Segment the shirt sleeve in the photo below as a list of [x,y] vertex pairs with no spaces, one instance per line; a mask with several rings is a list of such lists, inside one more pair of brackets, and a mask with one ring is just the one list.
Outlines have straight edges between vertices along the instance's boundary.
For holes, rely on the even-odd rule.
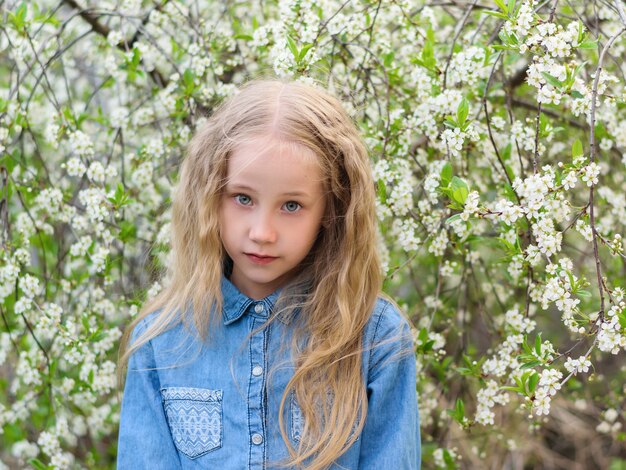
[[369,372],[367,379],[368,409],[365,425],[361,435],[362,441],[360,447],[359,470],[389,468],[404,470],[419,469],[421,464],[421,449],[416,386],[416,364],[411,332],[407,322],[393,305],[385,301],[382,312],[376,322],[370,354]]
[[[162,403],[160,391],[160,383],[155,361],[152,343],[148,342],[130,356],[122,403],[118,445],[117,466],[119,470],[147,468],[167,470],[181,468],[180,460],[172,439]],[[140,322],[132,333],[131,344],[145,329],[145,322]]]

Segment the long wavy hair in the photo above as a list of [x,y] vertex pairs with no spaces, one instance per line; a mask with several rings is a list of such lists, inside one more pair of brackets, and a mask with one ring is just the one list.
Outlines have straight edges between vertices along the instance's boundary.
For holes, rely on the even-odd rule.
[[[216,110],[190,141],[173,198],[171,227],[172,261],[167,273],[168,283],[155,298],[147,302],[122,336],[119,373],[122,378],[130,355],[148,341],[180,322],[192,325],[204,340],[210,340],[210,332],[220,319],[223,302],[219,283],[229,261],[221,242],[218,220],[222,192],[226,182],[229,157],[240,143],[268,136],[287,144],[300,146],[314,154],[321,165],[326,196],[326,209],[318,238],[306,261],[306,267],[283,291],[278,303],[286,308],[301,308],[300,322],[294,322],[293,347],[295,370],[280,401],[279,426],[290,455],[286,465],[311,469],[327,468],[354,443],[362,429],[367,411],[367,398],[362,369],[363,334],[381,287],[381,271],[376,246],[375,190],[366,149],[356,127],[338,100],[321,89],[301,83],[276,80],[256,80],[248,83]],[[298,447],[291,446],[283,418],[290,393],[294,393],[302,411],[305,425]],[[158,314],[145,332],[129,345],[131,331],[143,317],[158,310]]]

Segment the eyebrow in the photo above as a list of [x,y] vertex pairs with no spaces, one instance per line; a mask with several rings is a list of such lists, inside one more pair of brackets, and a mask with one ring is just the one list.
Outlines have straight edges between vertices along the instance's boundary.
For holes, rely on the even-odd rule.
[[239,190],[251,192],[255,192],[255,190],[251,187],[244,184],[234,184],[229,181],[226,185],[226,187],[230,190]]
[[[235,183],[235,184],[228,183],[227,188],[232,191],[240,191],[238,190],[254,193],[257,191],[248,185]],[[310,197],[309,193],[301,191],[290,191],[285,193],[280,194],[280,196],[287,197]]]

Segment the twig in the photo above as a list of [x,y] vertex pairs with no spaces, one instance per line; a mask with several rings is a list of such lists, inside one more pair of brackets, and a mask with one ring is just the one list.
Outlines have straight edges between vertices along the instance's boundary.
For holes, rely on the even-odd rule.
[[557,6],[558,4],[558,0],[554,0],[554,2],[551,9],[549,17],[548,22],[552,22],[554,18],[556,11]]
[[8,182],[9,174],[7,169],[4,165],[0,167],[0,174],[1,182],[0,187],[4,193],[0,199],[0,225],[1,229],[0,234],[0,242],[2,249],[8,252],[8,243],[11,238],[11,232],[10,219],[8,210],[9,200],[8,202],[9,195]]
[[[589,356],[595,347],[597,340],[597,335],[593,343],[588,350],[584,355],[585,358],[589,357]],[[561,382],[561,389],[565,384],[576,372],[576,370],[573,370],[573,371],[569,373],[569,375],[564,378]]]
[[611,245],[610,241],[609,241],[604,237],[600,234],[599,233],[597,234],[600,240],[601,241],[613,251],[614,251],[615,254],[623,258],[624,259],[626,259],[626,255],[625,254],[614,250]]
[[[78,11],[79,16],[92,27],[93,31],[106,38],[110,32],[109,28],[98,21],[99,16],[96,15],[93,10],[88,9],[84,9],[74,0],[63,0],[67,5]],[[148,73],[155,83],[160,87],[164,88],[168,85],[168,81],[156,68]],[[126,52],[126,45],[122,42],[116,46],[122,51]],[[138,36],[135,34],[132,39],[136,41]]]
[[582,215],[586,213],[588,206],[589,208],[589,203],[583,207],[576,215],[573,219],[568,225],[568,226],[564,228],[561,232],[563,234],[569,230],[571,229],[571,227],[575,225],[578,220]]
[[533,162],[532,160],[533,168],[533,173],[537,175],[539,163],[539,144],[540,124],[541,120],[540,119],[542,112],[542,104],[540,101],[537,108],[536,124],[535,133],[534,147]]
[[[613,35],[605,45],[602,50],[598,60],[598,66],[595,73],[594,81],[592,86],[591,107],[589,120],[590,132],[589,142],[590,148],[590,155],[589,159],[592,164],[596,159],[595,130],[597,98],[600,75],[601,75],[604,58],[608,50],[617,38],[626,31],[626,21],[624,26]],[[589,197],[589,204],[590,224],[593,236],[593,246],[598,286],[600,297],[600,317],[604,318],[605,302],[601,264],[598,249],[598,234],[595,222],[594,197],[594,192],[595,186],[592,184],[590,188]],[[621,0],[617,0],[615,4],[619,4]]]
[[442,86],[444,90],[446,87],[447,74],[451,61],[454,52],[454,48],[457,40],[463,29],[468,20],[469,16],[479,0],[474,0],[472,4],[467,8],[463,17],[460,22],[457,23],[455,34],[452,40],[450,47],[450,51],[446,61],[446,65],[443,74]]
[[[491,142],[498,161],[499,162],[505,177],[511,187],[513,187],[513,183],[507,171],[505,163],[503,161],[492,133],[489,112],[488,113],[487,100],[488,92],[490,88],[493,77],[495,73],[495,69],[503,54],[499,54],[495,61],[488,79],[483,96],[482,101],[489,138]],[[521,201],[515,190],[514,191],[515,195],[519,204]]]
[[[581,129],[585,129],[585,124],[582,123],[576,120],[560,114],[553,110],[549,109],[542,109],[542,113],[546,115],[566,122],[569,126]],[[537,109],[536,105],[527,101],[522,100],[518,98],[511,98],[511,104],[523,108],[531,110],[535,110]]]
[[[542,110],[542,104],[540,101],[537,108],[536,126],[535,133],[534,151],[533,160],[533,173],[537,175],[539,164],[539,142],[540,126]],[[556,11],[558,0],[554,0],[550,13],[549,17],[548,22],[552,22]]]
[[624,8],[621,1],[619,0],[618,0],[614,2],[620,18],[620,20],[625,27],[626,27],[626,14],[624,10]]
[[313,44],[317,44],[319,38],[324,30],[327,29],[328,25],[352,0],[347,0],[342,4],[340,5],[338,9],[321,23],[316,36],[313,41]]

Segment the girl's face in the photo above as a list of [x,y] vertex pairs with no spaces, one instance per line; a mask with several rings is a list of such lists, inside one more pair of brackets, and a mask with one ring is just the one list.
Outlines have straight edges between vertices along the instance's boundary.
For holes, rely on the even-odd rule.
[[289,282],[296,273],[298,266],[312,248],[320,229],[325,209],[325,202],[321,168],[310,151],[297,145],[280,143],[274,140],[260,139],[237,147],[228,161],[228,181],[223,194],[220,207],[220,233],[223,245],[233,262],[231,281],[241,292],[254,299],[263,298]]

